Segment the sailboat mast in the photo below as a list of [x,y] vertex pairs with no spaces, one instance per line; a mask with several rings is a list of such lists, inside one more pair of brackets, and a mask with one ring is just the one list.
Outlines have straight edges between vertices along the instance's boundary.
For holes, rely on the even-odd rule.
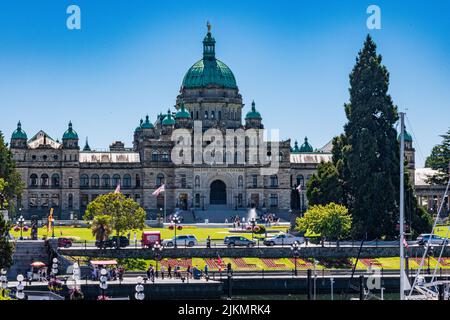
[[402,112],[400,112],[400,124],[401,128],[400,139],[400,217],[399,221],[400,227],[400,272],[400,300],[404,300],[405,296],[404,291],[405,293],[403,274],[404,276],[404,262],[405,264],[404,258],[405,254],[404,253],[404,219],[404,115],[406,115]]

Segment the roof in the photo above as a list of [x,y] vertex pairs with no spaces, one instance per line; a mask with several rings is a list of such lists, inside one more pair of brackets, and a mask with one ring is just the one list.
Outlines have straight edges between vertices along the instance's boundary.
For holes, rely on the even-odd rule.
[[171,114],[170,110],[168,110],[167,115],[162,122],[162,125],[175,125],[175,121]]
[[28,142],[28,147],[31,149],[35,149],[39,147],[40,146],[49,146],[54,149],[59,149],[61,145],[60,143],[54,140],[46,133],[42,130],[41,130],[31,138]]
[[245,119],[262,119],[261,115],[257,110],[256,112],[255,103],[253,100],[251,110],[247,113]]
[[436,170],[429,168],[416,168],[415,171],[415,185],[418,186],[422,185],[425,186],[430,185],[427,181],[427,179],[437,173],[437,170]]
[[21,122],[19,121],[17,125],[17,129],[13,132],[11,139],[22,139],[26,140],[27,139],[27,135],[25,131],[23,130],[21,126]]
[[67,129],[63,136],[63,140],[78,140],[78,135],[76,131],[72,129],[72,122],[70,121]]
[[187,119],[191,118],[190,114],[185,108],[184,103],[182,103],[179,111],[176,113],[175,118],[178,119]]
[[146,119],[145,122],[142,123],[140,127],[142,129],[153,129],[154,127],[154,125],[149,121],[149,117],[150,116],[146,115]]
[[94,151],[90,152],[80,152],[79,157],[79,162],[82,163],[140,163],[140,158],[139,153],[135,152],[101,152]]
[[290,163],[307,164],[318,164],[322,162],[328,162],[332,161],[332,154],[330,153],[291,153],[290,158]]

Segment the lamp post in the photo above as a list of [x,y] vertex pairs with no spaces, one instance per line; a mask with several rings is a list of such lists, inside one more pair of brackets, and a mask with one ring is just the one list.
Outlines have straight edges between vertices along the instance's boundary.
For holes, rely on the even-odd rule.
[[[158,262],[161,260],[162,256],[163,246],[158,242],[157,242],[153,245],[152,250],[154,253],[156,265],[155,272],[156,278],[158,278]],[[176,240],[175,241],[176,243]]]
[[138,278],[137,276],[137,284],[135,288],[136,292],[135,295],[135,299],[140,301],[144,300],[145,296],[144,292],[144,286],[142,285],[143,279],[140,275]]
[[7,272],[6,269],[2,269],[0,278],[2,291],[2,295],[4,298],[6,294],[6,290],[8,287],[8,281],[6,275]]
[[316,289],[317,273],[317,266],[319,262],[316,260],[314,260],[314,300],[316,300]]
[[106,274],[107,276],[107,270],[104,268],[102,268],[100,272],[101,275],[99,279],[100,282],[99,287],[100,285],[102,299],[105,300],[105,291],[108,287],[107,280]]
[[24,284],[22,283],[24,280],[24,276],[21,274],[19,274],[16,279],[17,279],[18,283],[16,286],[16,293],[15,295],[17,299],[21,300],[25,298],[25,294],[23,292],[24,288]]
[[254,238],[254,231],[256,223],[256,221],[255,217],[252,217],[249,222],[251,223],[252,233],[252,241]]
[[56,276],[58,273],[58,260],[56,257],[52,259],[52,266],[51,273],[54,278],[56,278]]
[[297,264],[297,259],[299,256],[299,249],[300,251],[299,245],[297,241],[296,241],[291,245],[291,249],[294,257],[295,269],[294,273],[296,277],[298,275]]
[[[174,229],[174,248],[177,248],[176,233],[178,226],[181,222],[181,221],[180,217],[176,216],[173,216],[172,221],[171,221],[173,225]],[[180,225],[180,231],[182,227]]]
[[25,226],[25,220],[22,215],[21,215],[18,220],[17,222],[18,224],[19,229],[20,227],[20,240],[23,240],[23,230]]

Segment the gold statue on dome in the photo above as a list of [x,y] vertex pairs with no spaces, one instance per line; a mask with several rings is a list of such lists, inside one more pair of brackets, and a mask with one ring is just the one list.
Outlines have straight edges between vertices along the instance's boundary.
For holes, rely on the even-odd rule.
[[207,26],[208,32],[211,32],[211,25],[209,21],[207,21]]

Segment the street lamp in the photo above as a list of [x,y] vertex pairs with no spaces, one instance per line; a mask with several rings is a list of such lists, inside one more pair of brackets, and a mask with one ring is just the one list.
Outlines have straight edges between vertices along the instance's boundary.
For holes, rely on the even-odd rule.
[[256,221],[255,217],[252,217],[249,222],[251,223],[252,233],[252,241],[254,238],[254,230],[256,225]]
[[102,299],[105,300],[105,291],[108,287],[107,280],[106,274],[107,276],[107,270],[104,268],[102,268],[100,272],[101,275],[99,279],[100,282],[99,287],[100,285]]
[[4,298],[6,294],[6,290],[8,287],[8,281],[6,275],[7,272],[6,269],[2,269],[0,278],[2,291],[2,295]]
[[58,260],[55,256],[55,258],[53,258],[52,263],[53,261],[52,266],[51,273],[55,279],[58,272]]
[[[158,277],[158,261],[160,261],[162,257],[163,246],[158,242],[157,242],[153,245],[152,250],[154,253],[156,265],[156,269],[155,272],[157,279]],[[176,243],[176,238],[175,241]]]
[[295,276],[299,275],[298,274],[297,267],[297,259],[299,256],[300,251],[299,253],[300,248],[298,242],[296,241],[291,245],[291,249],[294,257],[295,269]]
[[[174,229],[174,248],[177,248],[177,244],[176,233],[178,226],[181,222],[181,220],[179,216],[173,216],[172,221],[171,219],[172,225],[172,226]],[[179,226],[181,231],[182,227],[182,226]]]
[[20,240],[23,240],[23,231],[25,223],[25,220],[22,215],[21,215],[18,220],[17,223],[18,221],[18,226],[20,229]]
[[24,299],[25,298],[25,294],[23,292],[24,288],[24,284],[22,283],[24,280],[24,276],[21,274],[19,274],[16,279],[17,279],[18,283],[16,286],[16,298],[20,300]]
[[314,300],[316,300],[316,288],[317,272],[317,266],[319,262],[316,260],[314,260]]
[[135,299],[140,301],[144,300],[145,296],[144,292],[144,286],[142,285],[143,279],[140,275],[138,278],[137,276],[137,284],[135,288],[136,291],[135,295]]

